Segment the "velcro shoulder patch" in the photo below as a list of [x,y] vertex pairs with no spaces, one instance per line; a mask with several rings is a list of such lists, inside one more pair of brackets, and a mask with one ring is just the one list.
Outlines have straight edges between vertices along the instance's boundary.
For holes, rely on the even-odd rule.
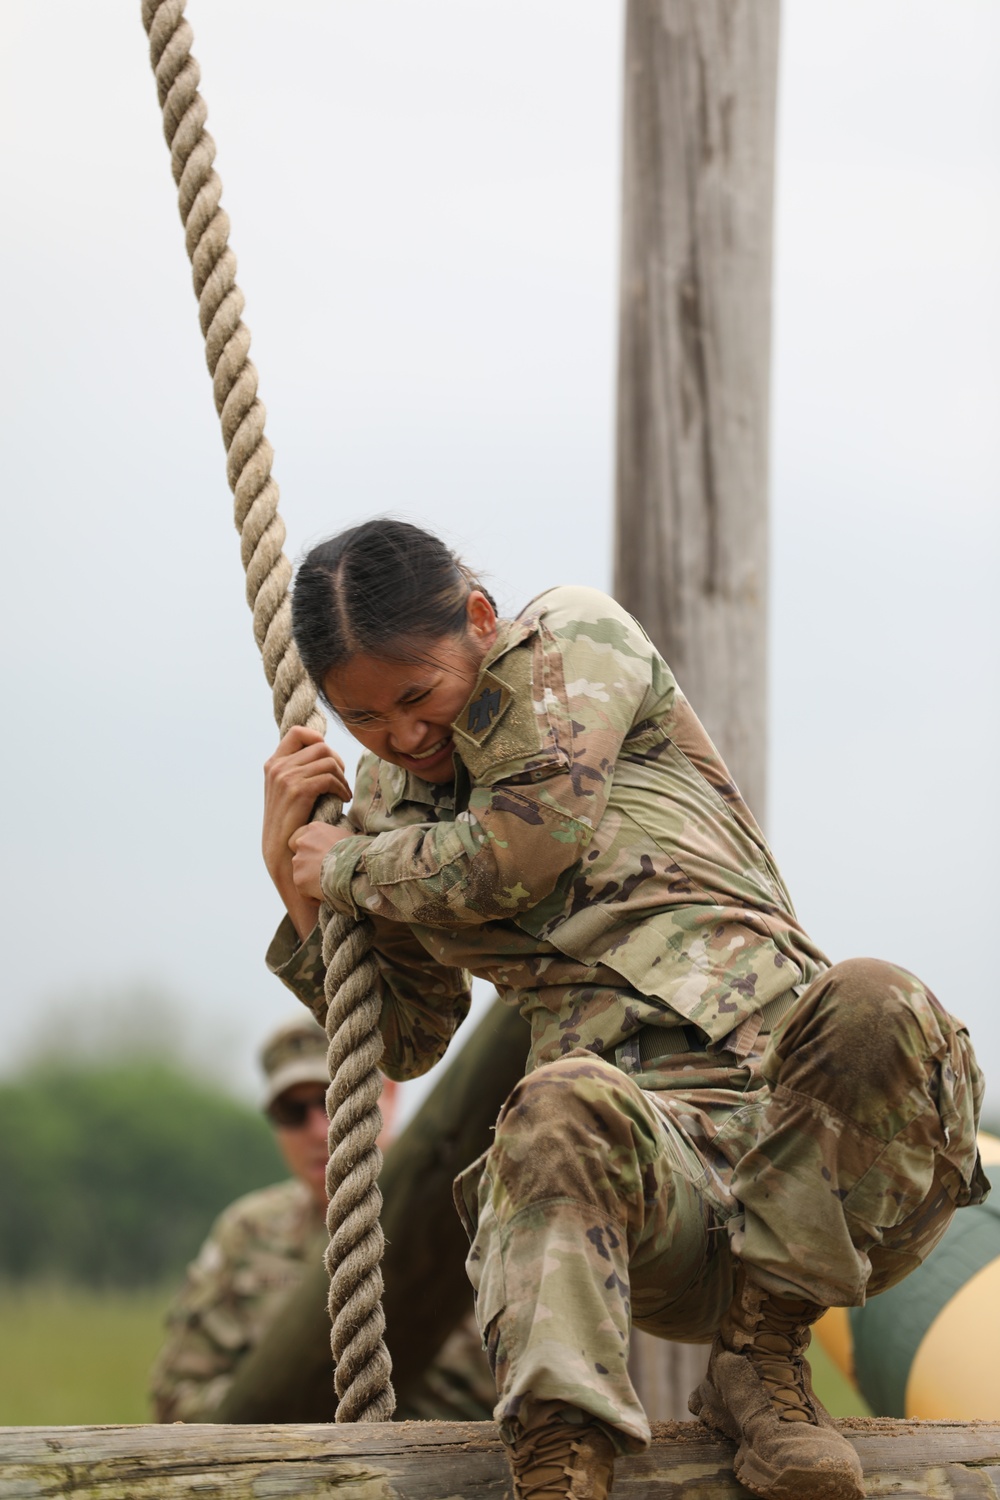
[[530,642],[511,651],[481,675],[473,695],[453,725],[456,750],[475,781],[489,784],[497,779],[512,776],[541,780],[563,764],[565,756],[557,744],[543,700],[536,703],[533,682],[533,648]]
[[508,710],[513,697],[510,687],[492,672],[488,670],[479,679],[476,693],[462,711],[453,727],[460,748],[470,742],[480,747],[492,733]]

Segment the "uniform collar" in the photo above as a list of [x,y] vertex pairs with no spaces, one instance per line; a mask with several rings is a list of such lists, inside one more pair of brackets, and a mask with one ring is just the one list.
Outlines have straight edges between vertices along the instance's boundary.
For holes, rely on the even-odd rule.
[[452,808],[454,804],[454,794],[452,786],[437,786],[420,779],[417,775],[387,761],[379,761],[379,783],[387,813],[391,814],[402,802],[410,802],[424,805],[431,808]]
[[[481,672],[486,670],[503,655],[534,633],[538,627],[538,613],[525,611],[517,619],[498,621],[496,639],[484,658],[481,667]],[[471,696],[475,698],[475,689]]]

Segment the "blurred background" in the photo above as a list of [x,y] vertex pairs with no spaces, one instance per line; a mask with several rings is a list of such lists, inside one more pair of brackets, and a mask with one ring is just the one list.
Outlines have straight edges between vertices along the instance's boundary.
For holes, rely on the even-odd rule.
[[[4,737],[3,992],[0,1008],[0,1423],[143,1420],[145,1380],[166,1298],[219,1208],[282,1171],[254,1101],[256,1047],[293,1004],[262,963],[279,911],[258,854],[262,764],[277,736],[250,626],[222,454],[138,4],[6,1],[0,90],[6,571],[2,590],[9,730]],[[990,768],[998,726],[998,603],[1000,144],[1000,11],[988,0],[785,0],[779,93],[773,381],[769,836],[806,926],[833,958],[871,952],[914,968],[971,1027],[989,1078],[988,1116],[1000,1121],[1000,1027],[992,989],[994,852],[1000,830]],[[431,526],[489,576],[507,612],[558,581],[610,587],[623,5],[617,0],[419,0],[192,1],[190,10],[281,488],[291,556],[340,526],[385,511]],[[108,1352],[107,1388],[95,1376],[96,1347]]]

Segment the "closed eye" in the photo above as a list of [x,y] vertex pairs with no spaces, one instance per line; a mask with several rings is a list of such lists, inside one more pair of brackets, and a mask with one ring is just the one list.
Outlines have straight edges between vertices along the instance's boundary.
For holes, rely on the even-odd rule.
[[[333,707],[344,726],[350,729],[371,727],[388,723],[392,717],[362,710],[339,710]],[[435,683],[424,689],[414,689],[404,692],[397,701],[400,707],[416,706],[431,696],[437,684]]]

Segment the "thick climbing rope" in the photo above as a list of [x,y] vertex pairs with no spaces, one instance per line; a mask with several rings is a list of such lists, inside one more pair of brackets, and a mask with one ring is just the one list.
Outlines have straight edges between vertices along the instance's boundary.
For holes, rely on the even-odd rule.
[[[200,69],[191,54],[192,31],[184,16],[185,0],[142,0],[142,11],[185,232],[217,411],[220,418],[253,625],[281,734],[297,724],[324,730],[326,724],[292,638],[289,586],[293,569],[284,553],[285,528],[277,510],[279,491],[271,471],[274,451],[264,433],[265,408],[259,398],[257,371],[249,358],[250,334],[242,319],[245,300],[235,281],[236,259],[228,241],[230,219],[220,206],[221,180],[214,169],[215,143],[205,128],[207,109],[199,91]],[[383,1339],[381,1195],[376,1184],[382,1158],[375,1141],[381,1128],[377,975],[368,922],[357,923],[325,908],[321,911],[331,1086],[328,1093],[329,1159],[327,1170],[331,1336],[339,1422],[389,1420],[394,1409],[390,1359]],[[314,814],[334,823],[340,816],[340,804],[330,797]]]

